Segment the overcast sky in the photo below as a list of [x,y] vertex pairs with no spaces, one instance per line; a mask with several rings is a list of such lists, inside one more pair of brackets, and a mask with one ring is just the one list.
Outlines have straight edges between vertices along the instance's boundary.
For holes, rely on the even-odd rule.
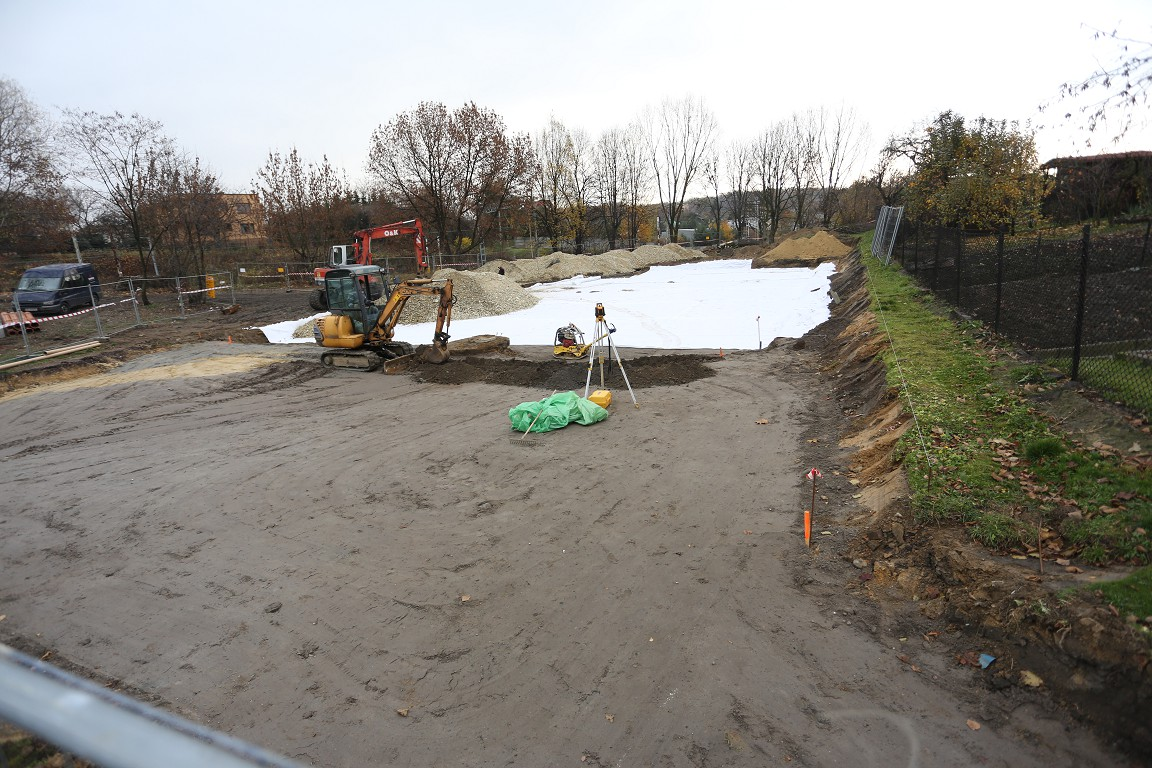
[[[552,117],[592,135],[629,123],[647,106],[686,96],[701,97],[718,119],[722,142],[749,138],[796,111],[823,106],[854,108],[873,135],[867,165],[887,135],[902,132],[948,108],[965,115],[1043,123],[1064,114],[1067,104],[1040,116],[1037,105],[1058,96],[1061,83],[1078,80],[1120,56],[1114,43],[1092,40],[1094,28],[1152,41],[1151,0],[970,0],[946,4],[933,0],[786,2],[763,0],[582,0],[575,2],[504,0],[424,0],[404,3],[361,0],[194,0],[0,0],[0,78],[15,80],[54,119],[63,108],[139,114],[160,121],[171,138],[210,167],[229,191],[246,191],[270,152],[297,148],[305,160],[319,161],[324,154],[355,183],[362,179],[372,130],[423,101],[440,102],[453,109],[471,100],[502,115],[510,131],[537,134]],[[1147,106],[1142,121],[1119,146],[1098,139],[1086,150],[1082,134],[1061,127],[1037,131],[1039,157],[1152,148]]]

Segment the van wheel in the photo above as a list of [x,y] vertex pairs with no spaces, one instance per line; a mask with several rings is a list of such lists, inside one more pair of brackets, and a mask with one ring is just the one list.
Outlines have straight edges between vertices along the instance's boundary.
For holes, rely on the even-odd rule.
[[66,314],[69,312],[70,308],[67,302],[62,302],[59,306],[59,314]]

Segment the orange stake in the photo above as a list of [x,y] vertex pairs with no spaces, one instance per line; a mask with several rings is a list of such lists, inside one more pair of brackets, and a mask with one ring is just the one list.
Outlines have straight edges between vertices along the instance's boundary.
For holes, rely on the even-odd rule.
[[816,477],[822,477],[822,473],[817,468],[813,467],[805,476],[812,481],[812,499],[810,509],[804,511],[804,517],[805,539],[806,546],[810,546],[811,522],[811,517],[814,511],[816,503]]

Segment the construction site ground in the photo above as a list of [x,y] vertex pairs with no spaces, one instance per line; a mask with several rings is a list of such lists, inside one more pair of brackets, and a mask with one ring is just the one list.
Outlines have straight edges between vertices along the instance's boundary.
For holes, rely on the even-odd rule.
[[[76,359],[46,361],[6,372],[0,390],[0,641],[183,716],[314,766],[493,765],[1109,766],[1145,764],[1140,739],[1120,734],[1149,702],[1116,688],[1116,661],[1104,612],[1090,616],[1107,629],[1070,656],[1035,634],[995,631],[983,592],[1039,589],[1026,569],[982,554],[954,532],[890,526],[903,489],[898,470],[872,460],[890,450],[890,429],[860,430],[893,402],[874,359],[877,335],[861,328],[865,304],[844,300],[833,319],[798,341],[746,353],[628,349],[625,327],[617,338],[638,408],[614,369],[607,374],[614,397],[607,422],[537,435],[512,433],[507,409],[558,390],[584,391],[585,365],[552,361],[546,347],[457,355],[448,364],[391,376],[321,368],[314,345],[268,346],[254,326],[308,315],[305,292],[241,294],[239,311],[128,331]],[[802,512],[811,505],[811,467],[820,468],[810,549],[803,543]],[[971,661],[982,652],[998,658],[986,670]]]

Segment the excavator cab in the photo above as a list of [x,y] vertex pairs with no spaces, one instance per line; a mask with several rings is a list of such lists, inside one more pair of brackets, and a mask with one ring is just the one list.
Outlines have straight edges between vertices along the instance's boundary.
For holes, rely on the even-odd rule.
[[333,269],[326,275],[325,286],[329,309],[333,314],[349,318],[356,333],[362,334],[375,325],[381,310],[374,302],[387,294],[387,285],[383,280],[377,268],[364,269]]

